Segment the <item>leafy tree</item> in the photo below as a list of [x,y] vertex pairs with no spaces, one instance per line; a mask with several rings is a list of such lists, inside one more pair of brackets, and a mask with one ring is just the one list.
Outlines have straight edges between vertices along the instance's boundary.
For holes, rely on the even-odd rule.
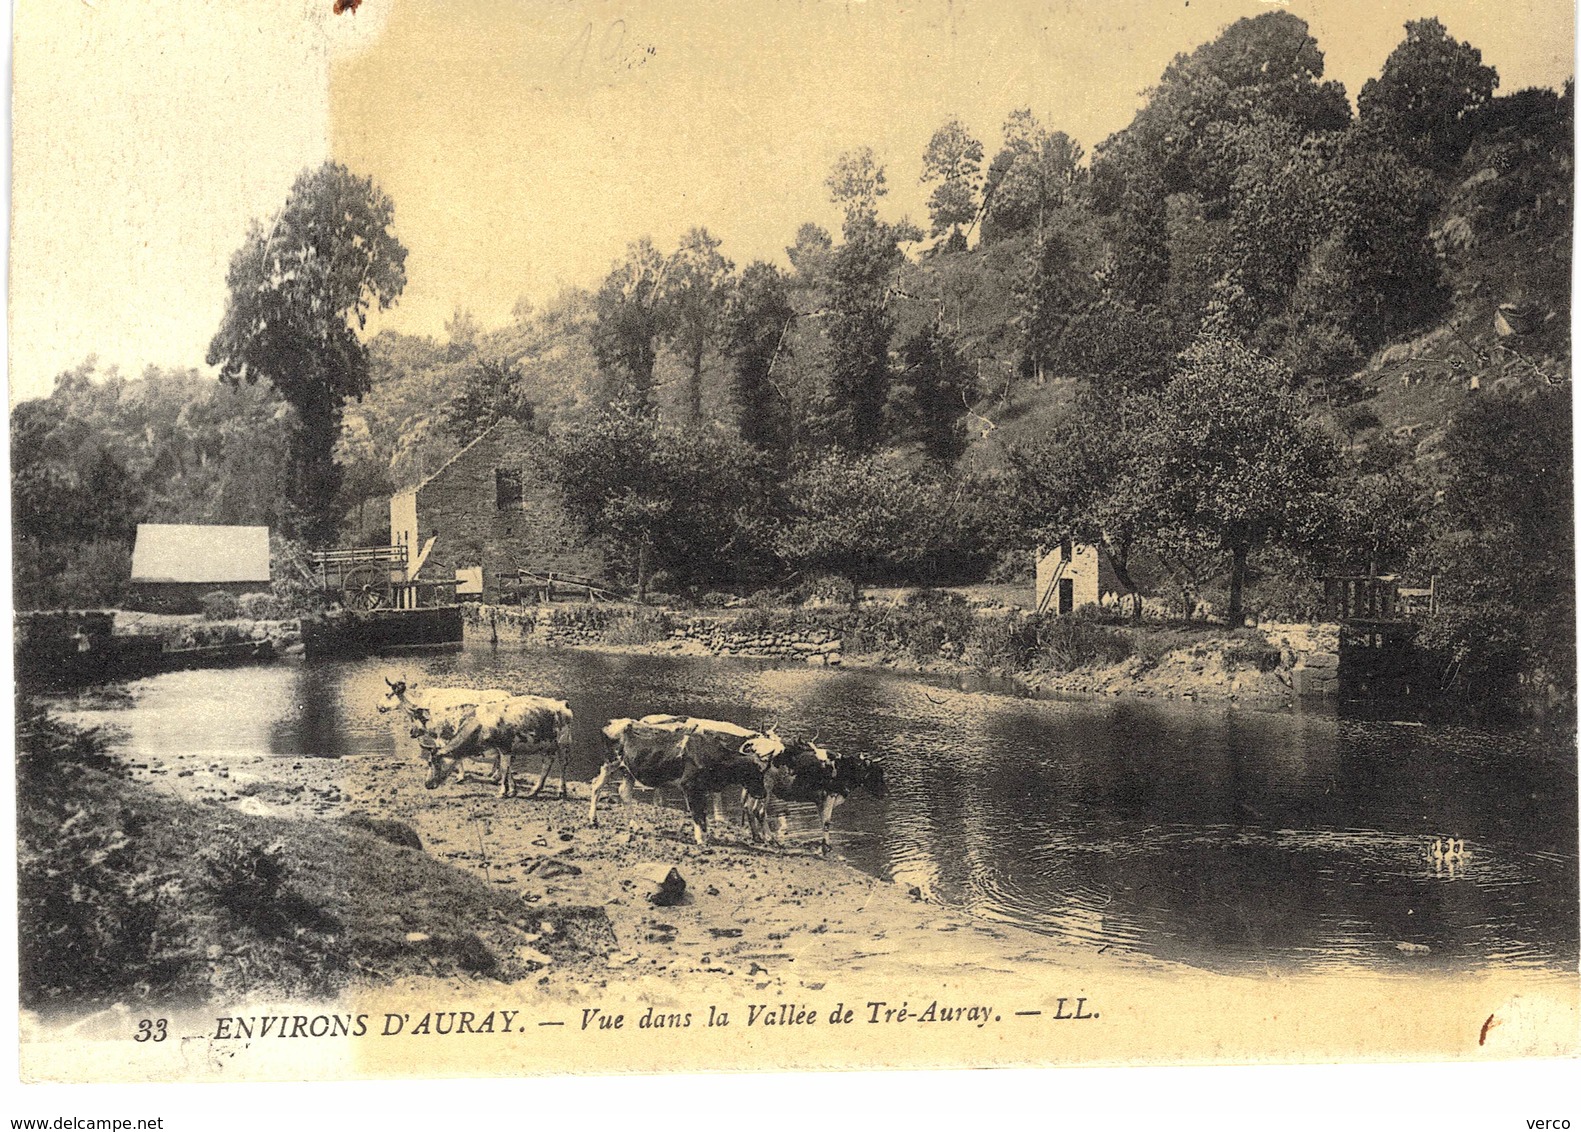
[[842,209],[845,217],[844,228],[846,239],[850,239],[853,232],[873,227],[877,224],[877,201],[888,193],[884,167],[879,163],[871,147],[862,147],[841,154],[825,182],[831,201]]
[[1406,39],[1391,52],[1379,76],[1367,81],[1357,98],[1360,120],[1409,160],[1445,175],[1453,170],[1470,145],[1474,113],[1489,102],[1500,81],[1495,68],[1483,65],[1480,51],[1467,43],[1454,40],[1436,17],[1406,22]]
[[570,511],[587,533],[605,546],[610,562],[622,565],[644,595],[654,572],[664,569],[688,584],[761,577],[773,570],[771,527],[778,513],[772,470],[762,456],[717,429],[667,429],[651,414],[620,405],[569,428],[551,440],[551,469]]
[[665,335],[668,327],[663,291],[669,263],[647,237],[629,245],[625,258],[614,264],[595,297],[596,319],[591,332],[592,347],[606,385],[602,397],[606,404],[629,404],[651,409],[658,341]]
[[393,202],[367,178],[356,177],[343,165],[329,163],[299,176],[279,214],[268,229],[254,222],[227,273],[228,303],[221,325],[206,356],[227,382],[268,380],[295,412],[289,498],[294,507],[293,528],[309,541],[331,541],[338,521],[334,504],[340,473],[333,456],[346,398],[360,398],[370,387],[368,352],[360,338],[370,308],[388,309],[404,290],[406,250],[393,234]]
[[1321,528],[1335,453],[1332,443],[1304,421],[1283,368],[1236,343],[1204,338],[1182,355],[1180,371],[1160,393],[1135,449],[1140,471],[1131,488],[1155,511],[1158,530],[1207,539],[1230,557],[1230,615],[1240,616],[1248,557],[1264,545],[1300,543]]
[[1064,337],[1068,325],[1099,298],[1098,268],[1103,254],[1102,241],[1084,210],[1069,208],[1052,211],[1037,226],[1026,258],[1015,282],[1017,307],[1012,321],[1021,338],[1022,371],[1042,381],[1048,366],[1067,364]]
[[862,452],[883,443],[884,407],[890,380],[890,345],[895,329],[888,302],[895,273],[905,261],[898,244],[920,238],[920,232],[906,220],[894,225],[877,220],[876,202],[885,192],[885,176],[869,148],[842,155],[828,179],[832,200],[845,209],[844,240],[833,257],[831,315],[828,332],[831,351],[827,389],[815,414],[814,428],[826,444]]
[[529,426],[533,424],[535,411],[525,387],[519,365],[506,358],[474,358],[464,371],[461,389],[443,410],[441,421],[443,427],[463,447],[501,421],[510,420]]
[[688,367],[687,405],[691,421],[698,422],[702,416],[702,373],[705,354],[718,341],[733,264],[719,253],[720,241],[709,234],[705,228],[693,228],[685,236],[676,252],[670,257],[662,293],[665,309],[665,333],[669,342]]
[[1226,218],[1232,207],[1235,176],[1242,160],[1236,137],[1250,124],[1279,123],[1296,139],[1344,128],[1350,121],[1349,105],[1341,84],[1323,81],[1324,58],[1304,21],[1282,10],[1239,20],[1211,42],[1173,60],[1130,125],[1098,146],[1092,167],[1093,199],[1098,211],[1113,218],[1120,287],[1134,303],[1158,302],[1169,275],[1167,198],[1184,191],[1197,195],[1208,221]]
[[962,580],[982,568],[986,551],[976,518],[975,496],[965,478],[932,464],[920,464],[893,450],[864,456],[829,452],[804,464],[790,485],[791,515],[777,542],[781,558],[806,574],[833,573],[868,582],[900,580],[942,582]]
[[775,367],[788,348],[788,338],[797,316],[789,301],[785,279],[773,265],[758,261],[746,266],[731,293],[724,320],[725,349],[731,360],[732,391],[737,409],[738,426],[742,439],[757,450],[782,454],[790,447],[790,424],[786,412],[787,402],[775,379]]
[[917,442],[929,457],[945,465],[954,464],[966,447],[964,417],[977,392],[975,378],[953,334],[938,318],[908,338],[901,350],[901,368],[892,385],[886,410],[891,421],[889,431],[894,440]]
[[808,222],[799,226],[794,243],[786,248],[786,254],[797,275],[812,280],[818,280],[828,273],[832,256],[833,241],[828,231],[816,224]]
[[934,132],[923,154],[921,184],[937,183],[929,196],[928,204],[934,237],[949,233],[948,247],[965,248],[963,228],[971,224],[977,213],[977,179],[984,153],[982,143],[972,137],[958,118],[952,118]]
[[448,342],[447,357],[452,361],[462,360],[476,351],[481,329],[475,317],[469,309],[458,306],[445,324],[445,330]]
[[991,242],[1025,232],[1038,230],[1050,212],[1073,205],[1083,181],[1083,148],[1062,131],[1048,132],[1027,109],[1012,112],[1004,126],[1005,145],[991,163],[984,190],[984,240]]

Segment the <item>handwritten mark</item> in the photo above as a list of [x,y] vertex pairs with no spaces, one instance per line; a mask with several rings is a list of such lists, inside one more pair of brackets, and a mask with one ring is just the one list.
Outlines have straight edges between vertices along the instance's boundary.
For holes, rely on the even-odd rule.
[[355,14],[363,0],[334,0],[333,7],[333,13],[339,15],[348,12]]
[[1490,1014],[1487,1019],[1483,1024],[1479,1036],[1479,1046],[1485,1045],[1488,1033],[1492,1029],[1502,1024],[1501,1020],[1497,1020],[1494,1014]]

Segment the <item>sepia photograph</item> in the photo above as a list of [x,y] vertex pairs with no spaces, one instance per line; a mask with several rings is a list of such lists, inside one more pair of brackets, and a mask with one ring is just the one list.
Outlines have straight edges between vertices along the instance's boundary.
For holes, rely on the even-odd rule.
[[697,0],[281,0],[280,4],[20,0],[14,7],[8,332],[18,1067],[23,1082],[341,1082],[719,1072],[1449,1062],[1574,1058],[1581,1026],[1571,341],[1575,13],[1565,0],[1109,0]]

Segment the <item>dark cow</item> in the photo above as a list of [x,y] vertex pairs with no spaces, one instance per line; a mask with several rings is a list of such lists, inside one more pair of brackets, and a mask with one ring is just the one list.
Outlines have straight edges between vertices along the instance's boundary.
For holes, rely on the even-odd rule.
[[560,796],[566,795],[565,767],[572,742],[573,713],[565,702],[531,695],[515,695],[478,704],[458,721],[455,735],[444,743],[431,734],[419,738],[431,770],[425,786],[433,790],[469,759],[490,763],[500,779],[500,798],[515,795],[514,763],[516,755],[547,749],[545,768],[527,796],[537,796],[559,763],[560,769]]
[[[822,826],[821,852],[827,854],[830,847],[830,832],[834,808],[844,801],[853,789],[865,789],[876,797],[882,797],[885,791],[883,759],[864,755],[835,754],[816,744],[816,740],[796,739],[782,741],[771,735],[779,744],[779,750],[772,753],[764,776],[765,790],[762,800],[749,803],[751,807],[761,806],[761,823],[767,827],[770,807],[775,800],[810,803],[819,807]],[[779,818],[776,840],[784,835],[785,820],[782,812]]]
[[[602,731],[610,746],[605,762],[590,788],[589,824],[596,826],[598,794],[611,775],[620,775],[620,794],[628,805],[632,800],[631,788],[633,783],[650,789],[665,786],[678,787],[685,799],[693,824],[694,839],[701,845],[707,842],[708,796],[733,788],[741,788],[754,800],[763,799],[766,762],[723,745],[719,740],[697,730],[667,726],[656,726],[632,719],[613,719]],[[753,835],[761,840],[762,826],[755,809],[750,813]]]

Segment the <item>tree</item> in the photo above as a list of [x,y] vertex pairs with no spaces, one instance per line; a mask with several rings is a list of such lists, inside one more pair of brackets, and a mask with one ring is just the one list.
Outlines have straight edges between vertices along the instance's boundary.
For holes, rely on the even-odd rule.
[[827,230],[816,224],[809,222],[799,225],[794,243],[785,249],[791,266],[799,277],[814,281],[820,280],[829,269],[833,246],[832,238]]
[[853,231],[877,224],[877,201],[888,192],[885,171],[870,147],[861,147],[841,154],[825,182],[832,202],[841,208],[845,216],[845,236],[849,240]]
[[1303,420],[1283,367],[1233,342],[1203,338],[1182,355],[1180,371],[1161,392],[1134,450],[1140,471],[1131,488],[1154,509],[1158,530],[1178,533],[1180,542],[1198,534],[1230,556],[1229,613],[1240,616],[1248,557],[1264,545],[1298,543],[1322,527],[1335,451],[1331,442]]
[[344,165],[329,163],[299,176],[270,228],[254,223],[226,274],[229,295],[223,321],[208,349],[207,363],[219,366],[222,380],[232,383],[268,380],[295,412],[289,491],[294,532],[314,542],[330,542],[339,522],[334,508],[340,473],[333,454],[346,398],[360,398],[370,387],[368,352],[360,337],[370,308],[388,309],[404,290],[406,250],[393,233],[393,202],[367,178],[356,177]]
[[1062,131],[1048,132],[1027,109],[1011,113],[1004,127],[1005,145],[991,163],[984,190],[984,240],[991,242],[1020,233],[1037,230],[1050,212],[1074,205],[1078,188],[1085,179],[1082,168],[1083,148]]
[[1097,146],[1092,167],[1092,200],[1097,211],[1112,218],[1119,269],[1117,282],[1133,303],[1157,303],[1169,278],[1167,198],[1178,193],[1195,193],[1207,221],[1228,217],[1241,154],[1235,140],[1245,126],[1280,122],[1294,138],[1346,128],[1351,118],[1343,86],[1323,80],[1324,58],[1304,21],[1282,10],[1236,21],[1215,40],[1173,60],[1129,126]]
[[961,351],[954,335],[938,318],[911,336],[901,348],[901,368],[891,386],[887,408],[891,439],[916,442],[930,458],[944,465],[952,465],[966,449],[964,417],[977,391],[975,378]]
[[534,422],[535,408],[525,389],[519,365],[504,358],[476,358],[464,369],[461,389],[442,411],[441,426],[462,445],[467,444],[501,421],[510,420],[529,426]]
[[693,228],[685,236],[676,252],[670,256],[662,293],[665,308],[665,333],[670,344],[688,367],[687,403],[690,419],[695,423],[702,418],[702,376],[704,355],[716,343],[720,332],[729,280],[735,266],[718,252],[720,241],[709,234],[705,228]]
[[948,248],[964,247],[963,227],[971,224],[977,213],[977,180],[984,152],[982,144],[971,136],[959,119],[952,118],[933,133],[923,155],[921,184],[937,183],[930,196],[928,203],[934,237],[949,233]]
[[737,408],[738,429],[744,442],[759,450],[782,454],[790,447],[789,423],[786,412],[786,400],[775,381],[775,368],[781,356],[788,352],[787,339],[797,316],[789,301],[785,279],[773,265],[758,261],[747,266],[731,292],[724,319],[725,350],[732,362],[732,392]]
[[1406,39],[1390,53],[1379,76],[1367,81],[1357,98],[1360,121],[1413,161],[1440,174],[1450,174],[1465,153],[1472,136],[1472,114],[1489,102],[1500,81],[1496,69],[1483,65],[1480,51],[1467,43],[1454,40],[1436,17],[1406,22]]
[[860,581],[958,581],[983,568],[986,549],[976,522],[976,500],[963,476],[892,450],[863,456],[829,452],[802,464],[790,486],[791,515],[777,542],[782,558],[807,574],[835,573]]
[[662,290],[669,263],[647,237],[629,245],[625,258],[615,263],[595,296],[596,318],[591,334],[592,347],[605,383],[603,399],[606,404],[628,404],[651,409],[657,344],[668,328]]
[[634,578],[639,595],[645,594],[654,572],[664,570],[685,584],[762,577],[773,570],[773,558],[763,550],[772,543],[772,527],[779,512],[772,471],[765,458],[714,428],[668,429],[652,414],[618,406],[575,425],[552,439],[550,467],[571,513],[589,535],[604,544],[610,561],[621,565]]
[[475,317],[469,309],[457,306],[452,315],[446,322],[444,327],[447,337],[447,358],[451,361],[462,360],[476,351],[481,329]]
[[898,244],[920,238],[920,232],[906,220],[894,225],[878,221],[875,201],[885,193],[885,173],[867,147],[842,155],[827,181],[832,201],[845,209],[844,242],[835,250],[832,267],[832,296],[829,335],[831,354],[827,388],[815,414],[814,427],[826,444],[862,452],[883,443],[884,408],[890,383],[890,344],[895,329],[888,305],[893,277],[905,259]]

